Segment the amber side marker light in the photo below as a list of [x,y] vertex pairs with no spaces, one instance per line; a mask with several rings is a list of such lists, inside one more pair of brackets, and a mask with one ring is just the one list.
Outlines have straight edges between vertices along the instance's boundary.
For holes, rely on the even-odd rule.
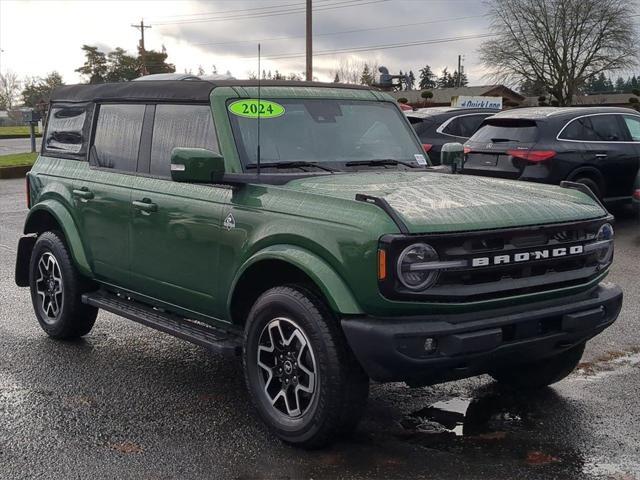
[[25,178],[26,199],[27,207],[29,210],[31,207],[31,200],[30,183],[29,178],[27,175]]
[[386,271],[386,251],[379,248],[378,253],[378,279],[383,281],[386,277],[387,272]]

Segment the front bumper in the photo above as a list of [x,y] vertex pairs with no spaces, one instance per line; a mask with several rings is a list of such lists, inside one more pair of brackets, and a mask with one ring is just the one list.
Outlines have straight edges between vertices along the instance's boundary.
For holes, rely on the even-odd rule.
[[[458,314],[392,318],[352,317],[341,319],[342,327],[350,346],[362,366],[371,378],[378,381],[405,381],[409,383],[426,385],[486,373],[508,362],[526,362],[553,356],[595,336],[613,323],[620,312],[623,294],[619,286],[603,281],[592,290],[571,297],[480,312]],[[432,352],[425,351],[426,339],[433,339],[427,342],[436,347]]]

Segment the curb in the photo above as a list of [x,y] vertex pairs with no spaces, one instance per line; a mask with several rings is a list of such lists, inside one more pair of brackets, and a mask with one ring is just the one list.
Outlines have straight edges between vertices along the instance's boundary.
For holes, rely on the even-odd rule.
[[31,171],[32,165],[23,165],[19,166],[0,167],[0,179],[5,179],[20,178],[25,176],[27,172]]
[[[30,139],[30,135],[20,134],[15,134],[1,135],[0,133],[0,140],[9,139]],[[36,138],[40,138],[43,136],[40,134],[36,134],[35,136]]]

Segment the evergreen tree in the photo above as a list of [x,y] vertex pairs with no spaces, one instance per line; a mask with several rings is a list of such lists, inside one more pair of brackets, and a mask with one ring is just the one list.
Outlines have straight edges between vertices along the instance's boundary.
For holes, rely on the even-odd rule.
[[522,81],[519,87],[519,92],[524,96],[541,96],[545,95],[545,91],[543,82],[524,79],[526,80]]
[[336,72],[333,82],[335,83],[339,83],[340,81],[340,79],[338,73]]
[[374,80],[373,76],[370,71],[369,67],[367,63],[365,63],[363,69],[360,79],[360,84],[365,85],[370,85],[372,84]]
[[437,86],[435,79],[435,75],[432,71],[429,65],[425,65],[420,71],[420,76],[419,89],[423,90],[424,89],[431,89]]
[[[451,87],[456,87],[459,85],[460,87],[464,87],[468,85],[468,80],[466,75],[463,71],[460,75],[456,69],[451,77],[452,82]],[[458,77],[460,77],[459,84],[458,83]]]
[[88,83],[93,84],[105,82],[108,69],[106,55],[98,50],[98,47],[86,45],[83,45],[81,49],[83,50],[85,57],[85,64],[74,71],[78,72],[88,78]]
[[442,71],[441,75],[438,78],[436,82],[438,88],[449,88],[455,86],[455,81],[452,75],[448,72],[448,68],[446,66]]
[[107,54],[107,72],[105,76],[105,81],[110,82],[130,81],[140,76],[139,73],[139,63],[137,58],[127,54],[125,50],[119,47]]
[[169,73],[175,73],[175,65],[166,62],[168,55],[164,46],[160,52],[153,50],[147,50],[143,52],[139,47],[139,61],[146,69],[146,74]]

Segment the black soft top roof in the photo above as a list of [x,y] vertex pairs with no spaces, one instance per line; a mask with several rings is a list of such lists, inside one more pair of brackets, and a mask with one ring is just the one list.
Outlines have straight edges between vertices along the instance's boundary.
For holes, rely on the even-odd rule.
[[[51,102],[131,101],[208,102],[211,91],[216,87],[254,87],[258,85],[257,80],[225,80],[215,81],[193,80],[150,80],[142,82],[129,82],[68,85],[57,87],[52,93]],[[365,86],[328,83],[292,81],[264,80],[259,83],[263,86],[347,88],[352,89],[369,89]]]

